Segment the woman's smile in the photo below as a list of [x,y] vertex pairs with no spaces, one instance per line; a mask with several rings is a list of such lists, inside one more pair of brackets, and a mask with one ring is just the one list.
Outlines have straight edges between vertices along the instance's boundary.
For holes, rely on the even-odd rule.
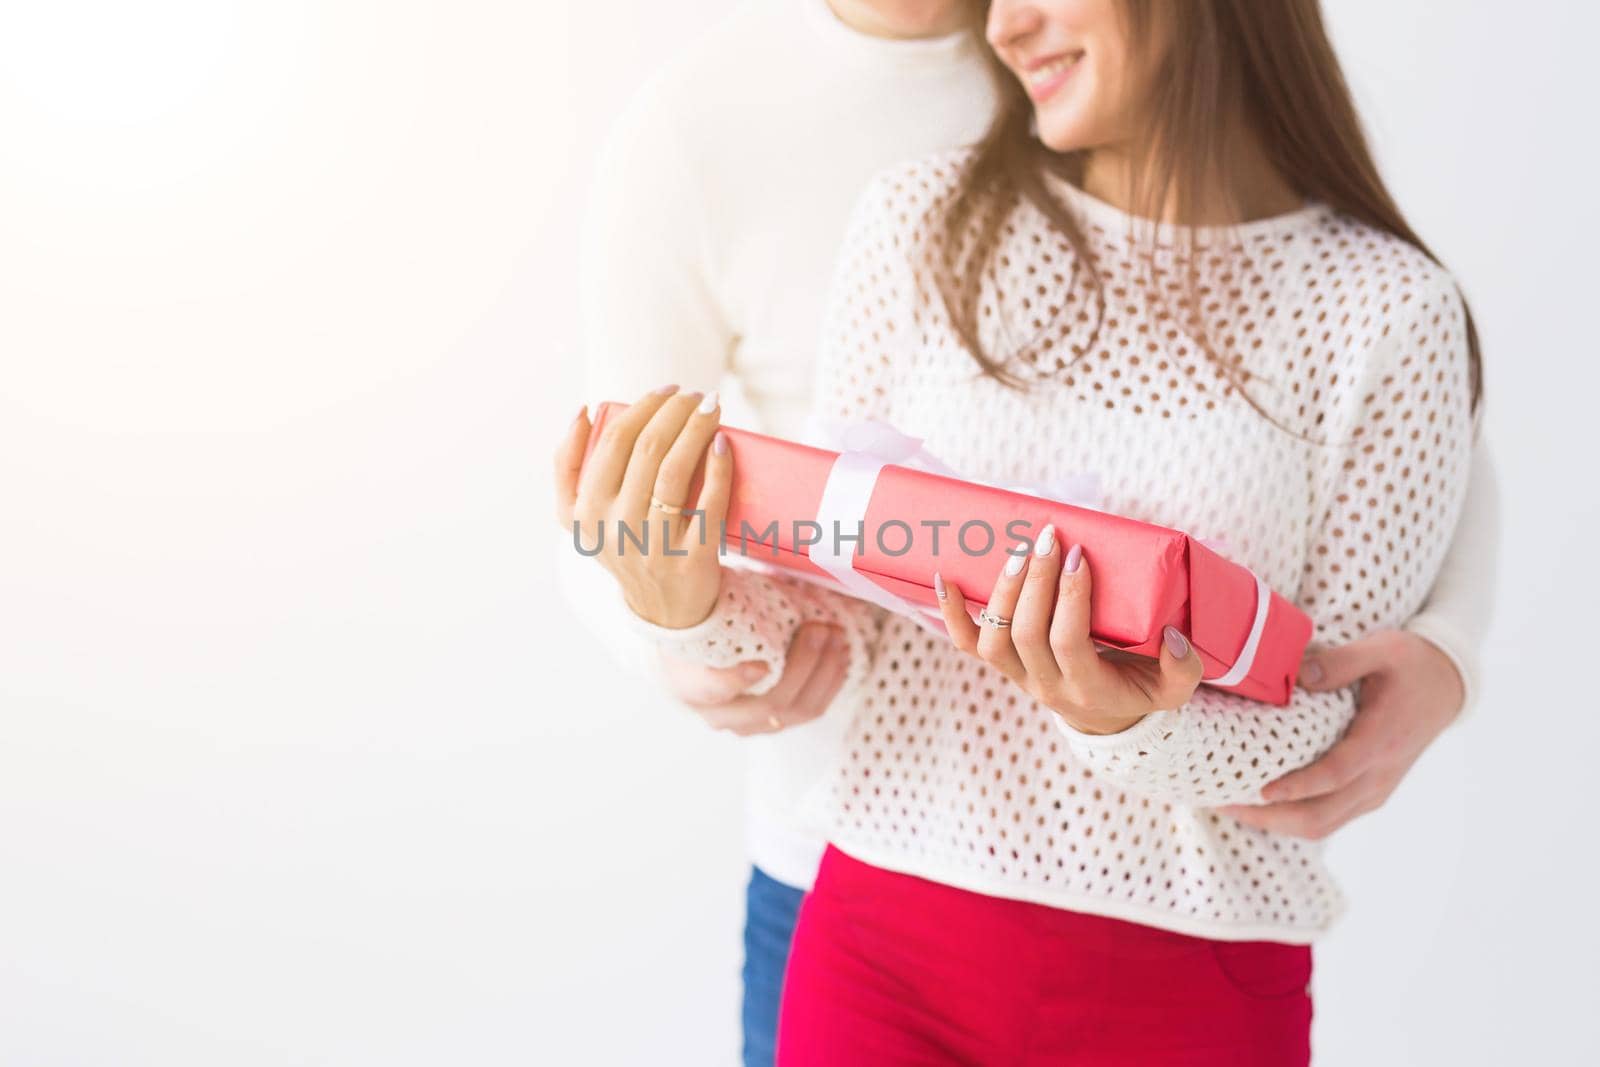
[[1022,78],[1030,97],[1036,103],[1042,103],[1056,93],[1080,66],[1086,54],[1081,50],[1051,56],[1025,64]]

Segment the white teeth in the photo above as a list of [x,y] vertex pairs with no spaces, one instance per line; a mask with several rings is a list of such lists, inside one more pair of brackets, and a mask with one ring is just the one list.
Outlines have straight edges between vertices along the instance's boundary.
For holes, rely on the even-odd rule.
[[1042,85],[1076,63],[1080,57],[1076,55],[1056,59],[1028,73],[1027,80],[1032,85]]

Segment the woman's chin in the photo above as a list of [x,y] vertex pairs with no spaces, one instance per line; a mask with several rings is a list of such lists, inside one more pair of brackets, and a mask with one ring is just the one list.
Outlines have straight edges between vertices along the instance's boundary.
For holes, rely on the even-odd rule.
[[1035,121],[1038,140],[1046,147],[1056,152],[1062,153],[1081,150],[1093,146],[1094,138],[1083,122],[1075,115],[1043,114],[1035,112]]
[[1065,153],[1077,151],[1089,147],[1085,139],[1070,132],[1054,132],[1046,128],[1040,128],[1038,135],[1039,142],[1047,148],[1057,153]]

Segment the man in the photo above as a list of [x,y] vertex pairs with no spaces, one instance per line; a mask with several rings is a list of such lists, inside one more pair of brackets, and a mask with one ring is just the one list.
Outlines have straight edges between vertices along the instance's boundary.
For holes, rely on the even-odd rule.
[[[586,231],[583,276],[587,400],[629,400],[665,382],[706,389],[722,384],[724,421],[792,438],[801,434],[834,259],[856,196],[872,174],[897,161],[974,141],[986,127],[994,96],[979,43],[961,30],[967,5],[945,0],[767,0],[744,5],[711,31],[694,51],[644,88],[616,132],[599,170]],[[1471,665],[1487,610],[1496,534],[1492,473],[1480,444],[1466,516],[1428,610],[1404,630],[1379,634],[1311,658],[1301,681],[1310,688],[1338,688],[1362,681],[1361,710],[1346,738],[1321,760],[1269,786],[1267,806],[1229,812],[1253,825],[1316,837],[1381,804],[1425,747],[1458,715],[1471,694]],[[617,647],[619,662],[654,662],[658,682],[715,727],[750,736],[748,842],[753,870],[747,894],[744,1018],[746,1064],[771,1064],[782,974],[799,899],[812,879],[824,843],[796,818],[800,797],[835,753],[846,724],[823,714],[837,691],[843,655],[802,628],[781,679],[767,679],[757,664],[719,671],[657,658],[653,647]],[[563,576],[575,605],[613,645],[629,638],[612,613],[626,610],[602,569],[568,552]],[[557,470],[558,493],[573,491],[573,471]]]

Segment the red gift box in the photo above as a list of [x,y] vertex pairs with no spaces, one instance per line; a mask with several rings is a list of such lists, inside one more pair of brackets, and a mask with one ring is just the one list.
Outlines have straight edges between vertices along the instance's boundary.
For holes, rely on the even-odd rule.
[[[1249,571],[1183,532],[1075,505],[886,462],[863,453],[842,453],[724,426],[735,469],[725,530],[724,558],[777,566],[924,621],[939,617],[932,573],[959,587],[972,611],[984,605],[1006,559],[1006,550],[1053,523],[1059,544],[1079,544],[1092,566],[1091,634],[1098,645],[1137,654],[1157,656],[1164,626],[1172,625],[1188,636],[1203,662],[1205,683],[1275,705],[1287,703],[1313,626],[1308,616]],[[591,448],[604,422],[626,407],[610,401],[599,407],[588,443]],[[836,522],[851,539],[833,537]],[[699,494],[698,474],[688,502]]]

